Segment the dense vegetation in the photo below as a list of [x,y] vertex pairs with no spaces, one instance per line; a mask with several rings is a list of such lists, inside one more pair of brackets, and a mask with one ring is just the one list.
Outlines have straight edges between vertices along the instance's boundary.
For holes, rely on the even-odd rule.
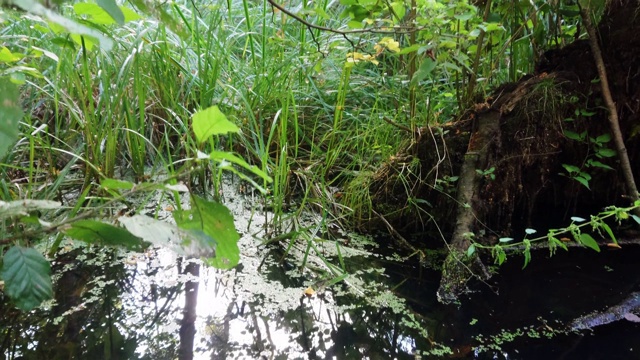
[[[21,309],[31,309],[52,295],[48,261],[41,254],[54,255],[65,236],[92,243],[140,248],[148,242],[172,247],[184,255],[208,258],[209,264],[226,269],[238,263],[237,236],[230,213],[218,201],[223,172],[230,171],[260,192],[264,208],[274,212],[268,231],[276,241],[295,241],[288,234],[304,231],[287,221],[310,209],[322,213],[324,226],[356,227],[373,213],[368,184],[375,171],[416,140],[410,136],[431,125],[452,122],[502,83],[515,81],[532,72],[545,51],[587,36],[577,2],[485,2],[416,0],[408,1],[336,1],[288,3],[242,1],[153,3],[137,0],[118,6],[111,0],[50,4],[55,10],[29,0],[16,0],[0,12],[2,47],[0,51],[0,194],[1,244],[7,249],[1,269],[6,291]],[[160,192],[175,202],[174,225],[161,225],[151,216],[142,215],[145,197]],[[567,165],[568,177],[588,187],[589,168]],[[437,185],[444,194],[455,188],[457,176],[444,176]],[[600,17],[605,4],[585,3],[589,16]],[[427,200],[408,197],[410,206],[424,206]],[[482,177],[491,178],[494,168],[476,169]],[[180,193],[189,193],[190,206],[184,208]],[[604,135],[592,141],[606,143],[611,139]],[[630,208],[611,212],[625,217]],[[607,166],[594,157],[593,167]],[[609,150],[601,150],[602,158],[613,155]],[[401,184],[410,195],[412,183]],[[407,163],[406,172],[416,169]]]

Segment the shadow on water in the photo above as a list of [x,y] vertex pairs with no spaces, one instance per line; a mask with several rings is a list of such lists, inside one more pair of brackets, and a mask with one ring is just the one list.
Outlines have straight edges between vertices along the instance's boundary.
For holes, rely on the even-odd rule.
[[[238,267],[229,271],[221,271],[179,258],[164,250],[150,250],[141,255],[97,248],[74,248],[58,255],[54,263],[55,301],[27,314],[18,312],[3,298],[0,307],[0,352],[7,359],[414,359],[420,354],[423,359],[457,358],[498,359],[640,359],[640,324],[623,320],[578,333],[564,332],[565,325],[576,317],[614,305],[630,293],[639,290],[638,258],[640,249],[628,248],[600,253],[574,249],[549,259],[544,252],[535,253],[532,263],[523,271],[518,257],[511,257],[490,284],[474,284],[475,291],[464,298],[459,306],[444,306],[437,303],[435,294],[439,279],[438,272],[421,266],[412,260],[400,261],[361,249],[342,250],[343,264],[349,274],[342,282],[328,286],[325,282],[333,276],[330,271],[311,261],[305,269],[299,269],[299,263],[282,261],[282,246],[258,246],[249,229],[241,241],[242,260]],[[326,241],[315,244],[330,260],[335,243]],[[263,226],[255,218],[253,226]]]

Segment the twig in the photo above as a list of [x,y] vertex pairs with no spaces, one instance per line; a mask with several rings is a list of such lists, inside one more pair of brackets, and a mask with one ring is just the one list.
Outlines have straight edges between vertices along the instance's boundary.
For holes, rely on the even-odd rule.
[[427,27],[404,27],[396,26],[389,30],[385,30],[380,28],[360,29],[350,30],[339,30],[314,24],[307,21],[283,7],[283,6],[277,3],[273,0],[267,0],[272,6],[295,19],[297,21],[305,25],[309,28],[340,34],[345,36],[351,34],[375,33],[382,34],[413,33],[424,29]]
[[397,123],[385,116],[384,118],[383,116],[383,120],[391,125],[396,127],[411,134],[415,133],[410,128],[403,125]]

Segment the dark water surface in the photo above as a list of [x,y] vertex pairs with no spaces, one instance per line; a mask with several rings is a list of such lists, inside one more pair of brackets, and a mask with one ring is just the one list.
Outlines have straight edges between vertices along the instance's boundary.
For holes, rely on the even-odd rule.
[[[263,224],[254,219],[252,224],[240,223],[242,260],[236,269],[222,272],[195,262],[181,259],[164,250],[150,250],[143,254],[124,253],[114,250],[69,246],[54,262],[56,288],[55,301],[27,314],[18,312],[3,298],[0,307],[0,346],[5,359],[415,359],[418,353],[425,359],[640,359],[640,324],[623,320],[578,333],[565,333],[564,326],[576,317],[614,305],[634,291],[640,290],[640,250],[630,246],[619,250],[605,250],[601,253],[577,249],[548,258],[548,251],[535,252],[529,266],[522,271],[522,258],[511,257],[489,284],[473,283],[474,292],[463,298],[460,306],[445,306],[437,303],[438,272],[421,266],[412,259],[399,261],[372,253],[373,245],[354,246],[359,238],[338,241],[344,266],[349,274],[336,284],[330,284],[340,273],[339,268],[309,254],[304,271],[300,269],[299,255],[316,252],[337,265],[336,243],[315,238],[297,240],[283,262],[284,246],[261,246],[252,229]],[[234,214],[241,215],[241,205]]]

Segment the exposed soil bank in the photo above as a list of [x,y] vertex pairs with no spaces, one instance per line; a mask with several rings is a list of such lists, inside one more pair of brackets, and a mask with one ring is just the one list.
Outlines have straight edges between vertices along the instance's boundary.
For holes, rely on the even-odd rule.
[[[603,103],[601,86],[588,42],[581,39],[561,49],[549,50],[538,65],[535,73],[512,84],[506,84],[495,90],[491,96],[467,111],[455,122],[421,129],[407,146],[381,168],[370,181],[370,194],[375,216],[362,215],[358,221],[368,228],[391,227],[400,234],[427,232],[439,235],[427,237],[438,240],[434,244],[425,239],[412,245],[418,248],[442,246],[442,238],[451,244],[450,249],[462,251],[469,245],[462,235],[473,232],[476,241],[491,245],[501,236],[522,237],[525,227],[541,230],[567,224],[571,216],[588,217],[610,205],[629,206],[627,192],[610,135],[608,113]],[[632,166],[640,161],[640,45],[640,18],[636,17],[638,1],[615,1],[610,3],[599,25],[600,41],[613,98],[616,103],[621,128]],[[633,171],[636,179],[640,178],[637,166]]]

